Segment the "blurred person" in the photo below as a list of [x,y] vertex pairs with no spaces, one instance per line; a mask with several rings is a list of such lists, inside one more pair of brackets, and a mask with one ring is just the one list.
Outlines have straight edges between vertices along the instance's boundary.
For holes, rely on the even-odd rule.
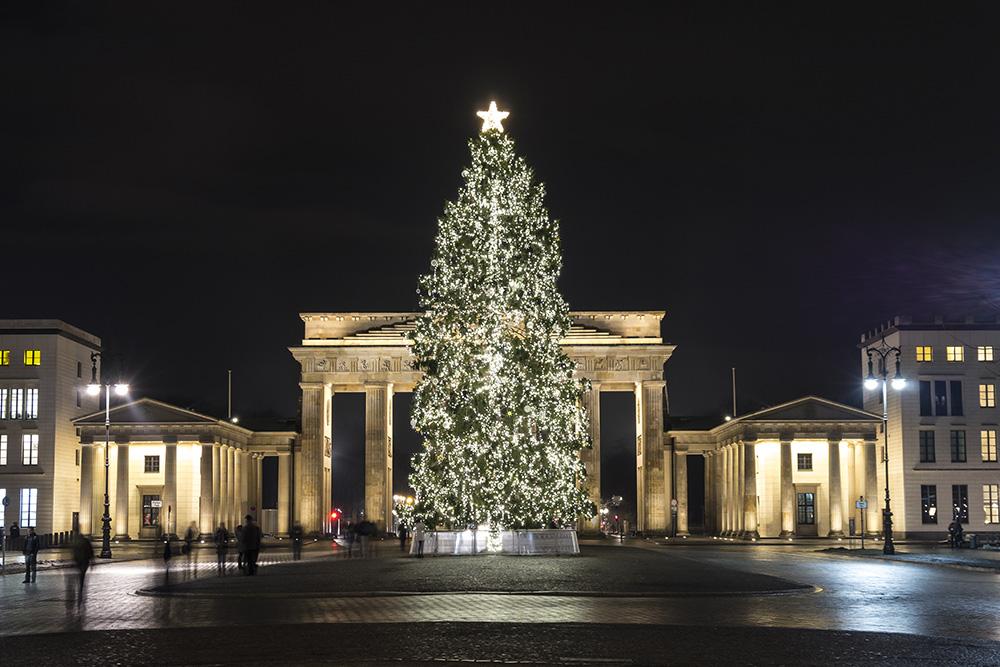
[[398,531],[398,537],[400,544],[400,550],[405,553],[406,549],[406,544],[408,536],[408,532],[407,528],[404,524],[400,524]]
[[256,575],[257,569],[257,561],[261,544],[261,531],[254,521],[251,515],[247,515],[245,524],[242,536],[244,545],[244,563],[247,575],[252,576]]
[[78,571],[78,586],[76,598],[76,603],[78,607],[82,604],[84,596],[85,578],[88,570],[94,557],[94,551],[90,540],[78,535],[74,542],[72,550],[72,557]]
[[[187,572],[192,572],[193,544],[197,534],[197,528],[196,523],[192,521],[185,532],[184,541],[182,552],[187,557]],[[194,573],[197,574],[197,559],[195,556],[194,561]]]
[[296,521],[291,530],[290,535],[292,543],[293,560],[300,560],[302,551],[303,533],[304,532],[300,523]]
[[347,558],[353,558],[353,550],[357,536],[357,526],[352,522],[348,522],[347,529],[347,535],[348,549]]
[[171,539],[169,535],[163,535],[163,541],[162,557],[164,562],[165,580],[164,578],[165,584],[169,584],[169,578],[170,562],[173,556],[171,543]]
[[18,541],[20,537],[20,530],[17,523],[12,523],[9,531],[10,545],[11,549],[16,548]]
[[37,572],[37,558],[40,547],[40,539],[36,533],[34,527],[29,527],[27,536],[24,541],[22,552],[25,557],[25,578],[23,583],[35,583]]
[[413,539],[416,545],[416,557],[423,559],[426,526],[422,520],[418,520],[414,525],[413,530]]
[[217,555],[217,564],[219,576],[224,576],[227,563],[228,545],[229,535],[224,523],[220,523],[219,527],[214,534],[214,539]]

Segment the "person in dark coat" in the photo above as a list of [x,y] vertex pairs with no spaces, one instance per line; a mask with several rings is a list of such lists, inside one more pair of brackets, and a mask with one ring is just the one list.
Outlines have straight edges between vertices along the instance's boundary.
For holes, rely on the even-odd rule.
[[406,549],[406,545],[408,536],[408,531],[406,525],[400,524],[398,531],[398,536],[400,544],[400,550],[405,553]]
[[214,534],[214,538],[217,554],[217,562],[218,572],[220,576],[224,576],[227,562],[228,544],[229,535],[224,524],[220,524]]
[[35,531],[34,527],[29,527],[27,536],[24,541],[22,552],[25,557],[25,578],[23,583],[33,583],[36,581],[37,569],[37,557],[40,547],[40,540]]
[[304,532],[300,523],[296,521],[290,532],[290,536],[292,544],[293,560],[300,560],[302,551],[303,533]]
[[241,524],[236,527],[234,532],[236,541],[238,558],[237,561],[238,569],[243,570],[245,566],[244,561],[245,550],[243,538],[244,526]]
[[94,553],[92,545],[90,541],[82,536],[78,536],[73,544],[72,556],[78,571],[78,587],[76,601],[77,607],[82,604],[84,594],[85,576],[94,557]]
[[247,515],[242,535],[244,548],[244,563],[247,575],[254,576],[257,570],[257,561],[261,544],[261,531],[254,521],[251,515]]

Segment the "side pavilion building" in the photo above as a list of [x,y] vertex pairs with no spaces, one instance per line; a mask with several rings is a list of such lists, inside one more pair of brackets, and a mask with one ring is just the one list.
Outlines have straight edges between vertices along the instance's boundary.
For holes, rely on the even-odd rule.
[[[666,437],[680,463],[692,455],[705,457],[705,532],[742,538],[809,536],[839,537],[849,533],[852,521],[856,532],[874,534],[881,531],[881,496],[877,482],[876,444],[881,428],[881,416],[818,397],[810,396],[736,418],[708,430],[667,430]],[[686,533],[688,504],[686,465],[675,465],[679,533]],[[855,506],[862,496],[868,505],[864,510]]]
[[[150,539],[165,534],[182,534],[193,522],[201,535],[210,535],[222,523],[231,532],[247,513],[262,521],[262,465],[265,457],[278,457],[278,506],[274,526],[264,526],[265,531],[287,534],[291,519],[293,479],[293,452],[298,433],[291,431],[254,431],[230,422],[148,398],[144,398],[110,409],[109,492],[112,534],[116,540]],[[104,410],[74,419],[82,450],[80,480],[80,532],[85,535],[100,535],[103,512],[105,450],[106,446],[105,415]]]

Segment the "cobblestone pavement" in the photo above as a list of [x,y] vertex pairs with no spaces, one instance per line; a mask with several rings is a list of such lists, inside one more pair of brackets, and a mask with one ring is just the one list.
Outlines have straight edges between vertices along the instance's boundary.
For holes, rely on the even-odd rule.
[[[542,624],[555,642],[573,627],[593,626],[590,644],[580,644],[581,655],[604,645],[596,639],[606,634],[637,637],[635,647],[624,646],[625,657],[641,662],[674,644],[702,641],[700,660],[726,648],[709,638],[721,628],[751,644],[761,663],[798,661],[794,653],[785,654],[762,645],[763,637],[787,637],[789,650],[819,650],[826,658],[840,650],[873,648],[874,654],[903,648],[971,664],[997,662],[1000,575],[877,560],[849,559],[803,551],[762,548],[748,550],[654,547],[658,560],[652,565],[688,572],[693,580],[714,576],[712,572],[746,572],[816,585],[822,590],[773,595],[642,597],[602,597],[591,594],[537,595],[488,593],[351,597],[251,597],[225,594],[207,598],[139,596],[134,591],[163,583],[162,565],[149,560],[109,564],[92,569],[85,602],[77,611],[72,594],[73,574],[68,570],[41,571],[36,585],[24,585],[15,576],[0,579],[0,655],[16,655],[30,643],[33,662],[59,647],[82,646],[93,631],[109,646],[117,642],[156,643],[146,634],[107,631],[189,628],[191,645],[200,647],[213,630],[226,647],[239,637],[251,646],[260,632],[276,646],[260,660],[278,660],[288,641],[303,641],[312,660],[326,660],[310,642],[314,629],[293,626],[300,623],[330,628],[331,649],[357,635],[377,651],[347,655],[352,660],[403,658],[395,646],[369,642],[366,635],[385,624],[384,633],[413,641],[442,633],[454,626],[467,633],[470,623],[482,624],[482,654],[473,641],[461,659],[482,655],[492,660],[507,655],[498,649],[517,624]],[[313,550],[311,560],[274,567],[289,560],[287,552],[266,552],[259,578],[232,582],[241,589],[251,582],[267,592],[278,570],[329,568],[331,577],[339,576],[336,563],[313,562],[326,550]],[[840,635],[875,631],[914,635],[885,643],[884,635]],[[12,637],[65,632],[56,643],[41,637]],[[173,580],[195,576],[179,566],[171,575]],[[213,568],[202,562],[198,575],[214,576]],[[664,637],[662,644],[640,642],[638,637]],[[451,559],[453,568],[468,567],[468,559]],[[385,559],[368,561],[373,571],[385,565]],[[829,631],[820,642],[808,629]],[[439,642],[436,657],[452,659]],[[619,551],[607,548],[607,558],[618,559]],[[772,629],[758,635],[749,631],[755,628]],[[425,628],[413,638],[410,628]],[[414,660],[430,659],[422,652]],[[693,655],[686,649],[675,655]]]

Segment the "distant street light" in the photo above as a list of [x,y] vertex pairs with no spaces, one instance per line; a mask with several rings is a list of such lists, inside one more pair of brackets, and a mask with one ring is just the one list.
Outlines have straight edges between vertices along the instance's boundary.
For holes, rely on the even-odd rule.
[[[109,461],[110,439],[110,398],[112,389],[117,396],[127,396],[129,389],[129,384],[118,382],[113,385],[109,383],[103,385],[105,393],[105,423],[106,439],[104,455],[105,478],[104,501],[104,513],[102,519],[102,546],[100,558],[110,559],[112,555],[110,544],[110,526],[111,522],[109,506]],[[97,378],[97,358],[104,358],[101,352],[91,352],[92,370],[91,382],[86,386],[86,393],[91,396],[100,396],[102,385]]]
[[[867,358],[868,374],[864,381],[864,388],[872,392],[877,389],[881,380],[882,395],[884,448],[883,457],[885,469],[885,506],[883,510],[883,553],[887,555],[894,555],[894,546],[892,534],[892,515],[890,503],[889,473],[888,424],[887,387],[891,383],[888,379],[888,356],[895,353],[895,372],[891,382],[892,387],[896,392],[905,389],[906,381],[900,370],[900,348],[887,345],[884,338],[877,347],[870,347],[866,349]],[[878,364],[878,372],[876,376],[872,362],[877,358]]]

